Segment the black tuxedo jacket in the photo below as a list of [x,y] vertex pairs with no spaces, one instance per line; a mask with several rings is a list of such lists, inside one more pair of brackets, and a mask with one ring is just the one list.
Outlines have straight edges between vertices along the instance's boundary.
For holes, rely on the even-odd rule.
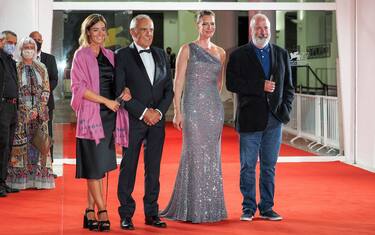
[[58,73],[56,61],[54,56],[50,54],[42,52],[41,53],[40,57],[41,55],[40,61],[46,66],[48,74],[50,87],[50,94],[47,106],[48,106],[49,110],[53,110],[55,108],[53,91],[56,87],[58,83]]
[[0,98],[4,97],[3,96],[3,94],[5,87],[4,88],[5,82],[5,66],[3,61],[3,57],[2,59],[0,54]]
[[276,118],[285,124],[290,120],[289,116],[291,111],[294,94],[294,88],[292,82],[290,65],[287,51],[281,48],[276,45],[270,44],[271,48],[271,64],[270,79],[276,83],[275,89],[273,93],[267,93],[264,91],[265,75],[260,62],[252,45],[250,43],[236,49],[231,54],[227,65],[226,76],[226,85],[228,90],[237,94],[236,129],[240,132],[244,132],[263,131],[267,125],[269,112],[273,113]]
[[119,49],[115,54],[115,62],[116,68],[115,72],[116,96],[119,96],[125,87],[127,87],[131,90],[132,99],[127,102],[122,102],[124,107],[129,113],[130,125],[144,125],[143,121],[138,120],[146,108],[150,108],[159,109],[163,115],[163,119],[155,125],[160,126],[164,125],[165,115],[173,99],[173,87],[169,62],[166,54],[162,49],[154,47],[150,47],[155,64],[154,84],[151,83],[144,65],[133,42],[129,47]]

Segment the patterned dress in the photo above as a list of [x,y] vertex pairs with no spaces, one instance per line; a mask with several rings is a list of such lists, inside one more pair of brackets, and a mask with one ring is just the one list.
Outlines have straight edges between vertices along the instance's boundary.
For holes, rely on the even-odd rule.
[[[27,65],[22,62],[17,63],[17,69],[19,92],[17,119],[17,123],[8,171],[7,183],[11,188],[26,189],[30,188],[43,189],[55,188],[50,153],[43,155],[31,144],[33,136],[36,130],[41,126],[48,135],[48,111],[47,102],[50,94],[48,75],[45,65],[34,60],[31,65]],[[32,113],[37,113],[36,117],[33,120]]]
[[221,157],[221,135],[223,126],[224,114],[223,107],[217,87],[217,83],[221,72],[221,62],[196,44],[189,43],[190,54],[186,72],[186,79],[182,102],[183,122],[183,144],[181,158],[173,193],[167,208],[159,214],[163,217],[175,220],[188,221],[193,223],[214,222],[225,219],[227,216],[224,199],[222,180]]

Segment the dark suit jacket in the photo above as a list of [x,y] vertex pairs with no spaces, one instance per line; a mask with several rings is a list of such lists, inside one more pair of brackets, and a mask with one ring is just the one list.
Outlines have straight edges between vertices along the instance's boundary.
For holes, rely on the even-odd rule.
[[5,81],[4,83],[5,79],[5,68],[4,63],[2,58],[0,56],[0,98],[4,97],[3,96],[3,94],[5,87],[4,88]]
[[[7,54],[0,49],[0,94],[0,98],[3,98],[4,96],[5,83],[5,79],[14,79],[16,82],[17,85],[18,83],[16,68],[16,65],[15,61],[10,58]],[[16,92],[15,96],[18,97],[18,90],[14,91]],[[17,86],[16,89],[18,89]]]
[[226,85],[228,90],[237,93],[238,101],[236,115],[236,129],[240,132],[246,132],[261,131],[265,129],[268,121],[268,113],[271,112],[279,120],[285,124],[290,120],[289,116],[291,111],[294,94],[294,88],[292,82],[290,65],[287,51],[281,48],[276,45],[270,44],[271,48],[271,78],[276,84],[275,89],[273,93],[266,93],[264,90],[264,84],[266,78],[259,60],[252,45],[247,44],[240,47],[231,53],[228,63],[226,73]]
[[58,83],[58,73],[56,61],[54,56],[50,54],[42,52],[41,51],[41,56],[40,61],[46,66],[48,73],[50,88],[50,94],[47,106],[48,106],[49,110],[53,110],[55,108],[53,91],[56,87]]
[[146,108],[150,108],[159,109],[163,115],[163,119],[155,125],[160,126],[164,125],[165,115],[173,99],[173,87],[169,62],[166,54],[162,49],[154,47],[150,47],[155,64],[155,73],[153,86],[148,77],[146,70],[135,46],[134,43],[128,47],[120,49],[115,53],[115,64],[116,70],[115,74],[116,92],[116,96],[119,96],[123,90],[125,86],[129,88],[131,92],[132,98],[129,102],[123,102],[124,107],[128,110],[129,114],[130,126],[144,125],[143,121],[138,120]]

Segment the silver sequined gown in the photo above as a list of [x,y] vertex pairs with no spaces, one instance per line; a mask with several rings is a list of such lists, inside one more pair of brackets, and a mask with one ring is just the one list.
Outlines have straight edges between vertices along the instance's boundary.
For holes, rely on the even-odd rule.
[[221,152],[221,136],[224,118],[224,114],[223,107],[217,87],[217,81],[220,76],[221,64],[219,60],[194,43],[189,44],[190,51],[186,74],[182,108],[183,116],[183,144],[181,157],[178,171],[172,196],[165,210],[161,212],[161,216],[169,219],[193,222],[191,223],[213,222],[222,220],[226,218],[227,214],[225,206],[222,181]]

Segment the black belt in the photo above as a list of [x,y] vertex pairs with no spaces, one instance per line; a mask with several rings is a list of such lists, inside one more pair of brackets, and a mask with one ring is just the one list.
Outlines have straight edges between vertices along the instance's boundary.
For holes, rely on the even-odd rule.
[[2,97],[1,100],[1,102],[4,102],[12,104],[17,104],[17,98],[10,98]]

